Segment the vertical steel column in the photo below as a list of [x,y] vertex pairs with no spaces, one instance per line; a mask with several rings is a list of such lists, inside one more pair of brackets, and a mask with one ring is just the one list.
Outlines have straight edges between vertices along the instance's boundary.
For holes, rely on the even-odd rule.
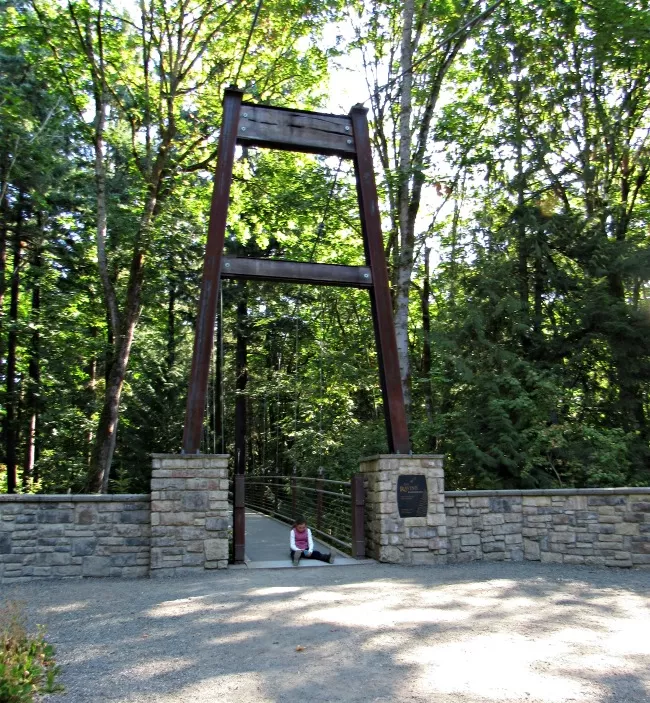
[[227,89],[224,94],[222,123],[218,149],[218,158],[211,204],[209,225],[203,271],[203,276],[194,344],[191,375],[187,402],[183,444],[183,452],[187,454],[199,453],[210,361],[213,343],[213,337],[226,223],[234,157],[242,97],[242,91]]
[[408,454],[411,448],[409,438],[401,381],[386,262],[385,258],[367,120],[367,109],[360,105],[355,105],[350,112],[354,133],[357,154],[354,160],[365,252],[367,264],[371,267],[373,284],[370,293],[373,319],[378,356],[385,417],[390,453]]
[[356,558],[365,558],[365,498],[364,479],[362,474],[356,474],[352,477],[351,484],[352,512],[352,556]]

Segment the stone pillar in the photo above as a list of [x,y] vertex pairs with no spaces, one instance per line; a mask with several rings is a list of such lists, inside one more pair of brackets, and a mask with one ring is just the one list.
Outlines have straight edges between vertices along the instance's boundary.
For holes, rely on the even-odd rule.
[[151,482],[151,550],[150,577],[172,576],[199,573],[204,569],[227,568],[229,553],[228,528],[228,455],[183,455],[153,454],[153,470]]
[[[444,504],[444,482],[443,459],[442,455],[379,455],[360,460],[360,470],[363,475],[366,494],[366,543],[367,555],[382,562],[404,564],[436,564],[447,563],[447,531]],[[411,476],[416,475],[425,476],[428,498],[425,509],[427,516],[415,517],[401,517],[398,508],[398,480],[400,476]]]

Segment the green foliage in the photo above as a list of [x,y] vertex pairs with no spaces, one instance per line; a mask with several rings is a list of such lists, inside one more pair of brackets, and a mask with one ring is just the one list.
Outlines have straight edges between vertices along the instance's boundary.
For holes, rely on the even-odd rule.
[[[576,423],[561,425],[550,425],[529,434],[530,442],[527,458],[529,464],[536,461],[537,467],[531,465],[530,469],[543,468],[551,472],[556,480],[549,483],[554,487],[613,487],[634,484],[634,479],[630,479],[630,448],[635,442],[635,437],[627,437],[620,428],[599,428]],[[525,475],[530,475],[531,471],[527,470]]]
[[[246,396],[248,400],[249,468],[251,473],[291,473],[295,468],[301,475],[316,476],[322,469],[328,478],[346,478],[357,470],[359,455],[386,451],[386,446],[368,297],[361,291],[247,283],[248,319],[245,332],[248,349]],[[232,454],[235,369],[233,363],[236,327],[235,310],[241,288],[226,284],[224,288],[224,342],[225,448]],[[221,429],[209,411],[204,451],[221,446]],[[208,391],[208,408],[212,407],[216,391],[212,381]]]
[[[646,485],[650,479],[650,440],[648,390],[650,383],[650,320],[646,311],[649,288],[647,212],[649,195],[647,147],[650,101],[638,88],[650,78],[650,66],[635,47],[647,45],[647,16],[641,20],[634,4],[516,3],[501,6],[477,38],[476,47],[459,59],[452,75],[462,83],[437,126],[437,137],[446,144],[449,169],[463,159],[461,186],[453,194],[453,211],[437,225],[439,267],[432,277],[431,338],[433,349],[431,377],[414,382],[415,400],[429,408],[426,417],[416,408],[412,424],[420,449],[448,451],[448,484],[457,487],[505,487]],[[412,305],[412,336],[419,354],[423,341],[418,331],[420,310]],[[611,46],[612,33],[624,37],[620,46]]]
[[45,640],[44,630],[40,626],[35,634],[31,634],[27,631],[25,618],[21,605],[15,602],[7,602],[0,607],[0,700],[4,703],[30,703],[39,694],[60,692],[63,688],[56,680],[60,671],[54,660],[54,647]]
[[[423,187],[409,315],[412,376],[411,433],[415,452],[444,452],[449,488],[647,485],[650,480],[650,265],[649,232],[650,24],[643,6],[626,0],[554,3],[513,1],[499,5],[452,57],[441,43],[473,8],[464,2],[426,3],[416,10],[420,35],[414,65],[414,139],[432,90],[439,90],[432,127],[418,171]],[[0,416],[13,408],[20,468],[25,462],[29,419],[36,416],[36,462],[21,491],[83,491],[115,343],[97,270],[92,74],[69,11],[96,33],[98,4],[47,2],[5,4],[0,12],[0,248],[5,252],[0,320]],[[107,81],[106,168],[109,276],[122,310],[135,249],[141,246],[145,264],[138,322],[124,385],[110,489],[119,493],[149,490],[150,452],[176,452],[180,446],[223,89],[234,80],[252,17],[250,7],[196,3],[208,13],[196,41],[212,37],[167,104],[169,69],[152,39],[181,26],[188,3],[145,3],[147,30],[103,2]],[[367,292],[250,283],[246,289],[248,449],[250,472],[291,473],[345,478],[356,470],[359,456],[387,450],[370,309]],[[364,262],[352,165],[346,160],[248,148],[237,155],[227,229],[227,254],[357,265]],[[265,3],[239,78],[249,100],[312,109],[322,104],[332,50],[325,48],[320,35],[327,21],[339,18],[341,2],[276,2]],[[227,281],[223,290],[223,360],[214,352],[202,451],[233,451],[238,287]],[[397,78],[403,3],[386,1],[359,11],[363,31],[352,45],[387,61],[367,68]],[[399,262],[393,203],[401,185],[391,165],[398,154],[398,137],[386,128],[387,143],[377,143],[383,174],[380,186],[391,273]],[[156,147],[173,126],[151,223],[141,229]],[[399,81],[394,80],[379,96],[376,126],[396,124],[400,107]],[[15,385],[7,390],[7,351],[12,334],[16,343]],[[10,319],[12,276],[19,274],[15,321]],[[436,73],[447,58],[451,63],[441,86]],[[11,427],[2,422],[3,455]],[[431,248],[428,282],[422,257]],[[29,374],[32,360],[38,360],[39,378]]]

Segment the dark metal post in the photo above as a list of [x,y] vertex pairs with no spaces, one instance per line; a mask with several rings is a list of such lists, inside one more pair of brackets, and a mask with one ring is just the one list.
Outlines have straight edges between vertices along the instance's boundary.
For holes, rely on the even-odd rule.
[[320,476],[316,481],[316,528],[320,530],[322,525],[323,503],[323,480]]
[[229,88],[224,94],[222,123],[219,141],[217,167],[215,175],[204,264],[202,285],[194,343],[192,366],[187,404],[183,443],[183,453],[192,454],[199,452],[212,346],[228,205],[236,141],[242,97],[242,92]]
[[295,476],[291,476],[291,486],[292,508],[292,516],[294,520],[298,517],[297,512],[297,481]]
[[365,498],[364,479],[362,474],[357,474],[352,477],[351,485],[352,507],[352,556],[356,558],[365,558],[365,531],[364,527],[365,515]]
[[371,303],[379,363],[380,377],[390,453],[408,454],[411,448],[409,438],[401,381],[387,270],[383,244],[377,195],[367,121],[367,109],[357,105],[352,108],[350,115],[352,121],[357,152],[354,162],[357,180],[357,187],[366,259],[371,268],[373,285],[370,291]]
[[235,563],[240,563],[245,561],[245,476],[237,473],[234,477],[233,518],[233,536],[234,552],[233,556]]

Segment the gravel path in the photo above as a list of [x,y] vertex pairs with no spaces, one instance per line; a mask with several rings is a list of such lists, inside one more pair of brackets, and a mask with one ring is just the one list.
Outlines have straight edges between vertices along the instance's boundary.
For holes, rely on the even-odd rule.
[[56,644],[66,693],[46,698],[54,702],[238,702],[278,701],[283,703],[431,701],[437,703],[532,702],[649,703],[650,694],[650,571],[600,570],[566,566],[476,563],[462,566],[409,568],[374,564],[339,569],[233,570],[190,579],[117,581],[108,579],[39,583],[3,588],[2,597],[25,600],[32,621],[47,625],[50,640]]

